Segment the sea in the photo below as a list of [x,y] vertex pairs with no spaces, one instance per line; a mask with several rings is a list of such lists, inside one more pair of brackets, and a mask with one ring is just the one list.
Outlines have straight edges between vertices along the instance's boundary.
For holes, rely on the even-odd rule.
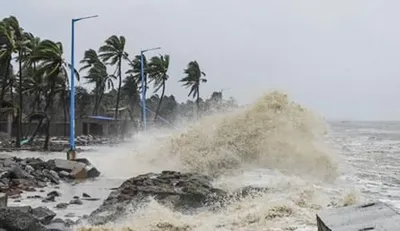
[[[228,191],[251,185],[270,188],[267,193],[248,197],[241,200],[234,201],[228,206],[216,211],[203,210],[192,214],[181,214],[152,200],[146,205],[130,212],[113,223],[98,227],[82,224],[75,230],[81,230],[200,231],[216,230],[221,231],[316,231],[316,213],[323,209],[381,200],[400,210],[400,185],[398,164],[400,157],[400,122],[327,121],[301,105],[291,101],[288,96],[280,92],[271,92],[260,98],[255,104],[228,112],[210,115],[190,124],[183,124],[173,129],[155,129],[136,134],[131,141],[111,147],[87,147],[88,151],[79,152],[79,157],[88,158],[102,173],[98,179],[79,182],[73,185],[63,184],[46,188],[44,192],[31,192],[23,194],[21,199],[10,199],[10,205],[46,206],[55,211],[58,217],[76,219],[96,209],[109,194],[111,188],[117,187],[125,180],[136,175],[149,172],[159,172],[163,170],[192,171],[214,176],[214,186]],[[58,210],[53,207],[58,203],[70,201],[73,196],[81,196],[83,192],[101,200],[95,201],[84,201],[84,205],[71,205],[68,209]],[[44,195],[54,189],[62,193],[56,202],[42,203],[40,199],[27,199],[31,195]],[[65,153],[37,153],[21,152],[12,154],[22,157],[32,156],[47,159],[67,157]]]

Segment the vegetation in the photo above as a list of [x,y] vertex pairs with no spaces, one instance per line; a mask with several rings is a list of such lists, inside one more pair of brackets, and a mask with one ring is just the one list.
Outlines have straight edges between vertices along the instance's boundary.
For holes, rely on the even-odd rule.
[[[168,71],[170,60],[170,56],[166,54],[148,58],[144,56],[144,86],[141,86],[140,64],[140,55],[129,55],[125,48],[126,40],[124,36],[113,35],[105,40],[104,44],[96,50],[92,48],[84,52],[79,71],[75,70],[77,81],[83,81],[93,87],[92,91],[83,87],[76,87],[76,117],[84,117],[91,115],[103,115],[129,121],[136,124],[141,121],[140,98],[141,91],[147,91],[151,82],[154,92],[146,101],[148,108],[154,112],[152,116],[155,125],[160,126],[166,125],[168,120],[171,125],[178,120],[197,116],[225,104],[234,104],[234,99],[222,102],[222,92],[214,92],[210,99],[204,101],[200,96],[201,84],[207,82],[205,75],[197,61],[190,61],[183,72],[183,76],[175,76],[189,91],[188,96],[195,98],[195,102],[189,100],[185,103],[178,103],[173,95],[165,96],[165,92],[170,78]],[[20,147],[20,142],[27,138],[27,134],[23,134],[22,123],[36,121],[37,126],[31,135],[28,142],[32,142],[39,130],[44,128],[46,135],[45,149],[48,145],[51,121],[64,121],[64,135],[67,134],[69,103],[69,82],[70,64],[65,60],[63,46],[59,41],[43,40],[22,29],[16,17],[12,16],[0,20],[0,119],[3,120],[12,111],[13,124],[16,128],[16,147]],[[123,70],[124,64],[128,64],[129,69]]]

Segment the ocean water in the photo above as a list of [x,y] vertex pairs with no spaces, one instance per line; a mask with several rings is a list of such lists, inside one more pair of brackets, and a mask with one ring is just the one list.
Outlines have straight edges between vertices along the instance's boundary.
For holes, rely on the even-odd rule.
[[[79,196],[84,192],[101,199],[108,197],[110,188],[117,187],[128,178],[143,173],[167,170],[190,171],[200,172],[214,176],[214,185],[226,190],[232,190],[249,185],[270,187],[270,191],[262,195],[250,197],[237,201],[219,211],[203,211],[190,215],[178,213],[153,201],[146,206],[124,216],[114,223],[99,227],[84,225],[75,229],[88,230],[186,230],[216,230],[220,231],[231,230],[305,231],[316,230],[315,214],[319,209],[375,200],[382,200],[400,209],[400,198],[397,162],[400,145],[400,123],[392,122],[326,122],[301,106],[294,103],[285,95],[279,92],[272,92],[259,99],[257,103],[233,112],[209,116],[189,126],[184,126],[171,130],[155,130],[136,135],[134,141],[113,147],[96,147],[96,152],[84,152],[79,155],[90,159],[103,173],[98,180],[81,182],[73,186],[63,184],[57,190],[63,194],[56,203],[44,204],[51,208],[61,202],[68,202],[75,195]],[[74,214],[75,218],[91,212],[101,204],[102,200],[93,202],[85,201],[83,205],[72,205],[66,210],[55,210],[61,219],[70,212]],[[39,200],[25,199],[29,195],[41,194],[38,191],[23,195],[21,203],[10,200],[11,204],[23,204],[37,206],[44,205]],[[22,152],[20,156],[39,156],[44,159],[57,157],[66,158],[64,153],[37,154]],[[49,187],[41,196],[54,189]]]

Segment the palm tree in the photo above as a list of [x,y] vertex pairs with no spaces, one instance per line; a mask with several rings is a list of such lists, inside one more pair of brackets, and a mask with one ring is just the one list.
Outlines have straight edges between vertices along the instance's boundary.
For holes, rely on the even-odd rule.
[[[19,69],[18,73],[19,83],[18,91],[19,95],[19,107],[17,111],[17,129],[16,146],[18,149],[21,145],[22,129],[22,117],[23,103],[22,84],[23,80],[22,75],[22,65],[24,53],[27,47],[27,41],[23,30],[20,26],[18,21],[15,16],[11,16],[3,20],[4,24],[0,28],[0,33],[2,37],[7,37],[8,42],[8,46],[3,51],[3,55],[8,57],[9,62],[11,61],[13,52],[17,53],[17,58]],[[11,90],[10,88],[11,97],[11,101],[13,101],[12,90],[13,83],[12,82],[12,78],[10,78],[10,82]]]
[[[43,111],[44,114],[47,114],[48,109],[52,106],[56,94],[66,90],[66,86],[68,85],[68,73],[67,69],[70,69],[70,64],[66,62],[63,58],[63,48],[61,42],[54,42],[50,40],[42,40],[38,46],[38,48],[31,58],[31,61],[39,63],[38,69],[37,69],[35,74],[41,76],[45,76],[47,81],[47,85],[44,93],[46,101]],[[44,149],[48,149],[49,135],[49,128],[47,128],[45,144],[44,145]],[[77,78],[79,82],[79,73],[74,69]],[[48,126],[50,126],[51,119],[49,116],[48,121]]]
[[202,83],[206,83],[207,81],[208,80],[202,77],[207,75],[202,71],[201,70],[197,61],[190,61],[186,69],[184,71],[185,77],[178,82],[182,82],[184,87],[189,88],[190,86],[190,91],[188,95],[189,97],[191,96],[196,99],[197,114],[199,113],[200,101],[200,84]]
[[127,105],[129,105],[129,115],[132,121],[134,121],[133,110],[137,107],[140,100],[137,81],[135,77],[133,75],[129,75],[124,79],[124,83],[121,89],[121,93],[122,97],[126,102]]
[[164,55],[166,56],[159,55],[161,56],[155,56],[151,58],[148,69],[149,74],[149,78],[154,81],[154,89],[155,87],[154,93],[158,92],[162,87],[162,91],[157,107],[155,114],[154,121],[155,123],[159,114],[162,102],[165,92],[165,84],[169,77],[169,75],[167,74],[169,66],[170,56],[168,55]]
[[99,48],[99,57],[106,63],[110,65],[116,65],[117,69],[116,70],[119,82],[118,87],[117,93],[117,97],[114,117],[117,119],[118,117],[118,111],[120,98],[120,94],[122,82],[122,60],[128,58],[128,55],[126,51],[125,53],[125,41],[126,41],[124,36],[119,36],[113,35],[106,40],[104,45]]
[[85,52],[84,57],[81,63],[84,67],[81,67],[80,71],[88,69],[87,75],[82,78],[87,79],[87,83],[95,83],[94,95],[95,93],[95,103],[92,114],[97,115],[100,104],[105,90],[113,87],[113,79],[117,78],[113,75],[108,75],[106,66],[100,59],[95,50],[90,49]]

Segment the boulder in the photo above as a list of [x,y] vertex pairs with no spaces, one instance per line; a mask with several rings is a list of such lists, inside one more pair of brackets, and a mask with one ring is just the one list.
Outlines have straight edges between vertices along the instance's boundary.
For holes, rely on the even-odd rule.
[[[68,160],[58,159],[50,160],[49,163],[58,174],[60,177],[67,176],[76,179],[81,179],[94,178],[99,176],[100,172],[94,167],[92,165],[88,159],[82,158],[83,159],[79,159],[72,161]],[[65,174],[68,173],[68,175]]]
[[54,159],[48,161],[49,165],[53,167],[55,171],[59,172],[60,171],[65,171],[69,173],[77,169],[81,169],[85,167],[85,164],[80,163],[75,161],[66,160],[62,159]]
[[46,231],[45,227],[41,224],[39,220],[34,217],[33,214],[29,213],[23,211],[18,209],[4,208],[0,208],[0,228],[10,231]]
[[7,194],[3,193],[0,193],[0,208],[5,207],[7,207],[7,203],[8,199]]
[[147,202],[149,197],[154,197],[160,203],[172,206],[172,208],[181,211],[190,211],[197,208],[212,205],[217,201],[221,200],[227,197],[227,193],[222,190],[215,188],[211,185],[211,179],[207,176],[195,173],[183,173],[171,171],[164,171],[158,174],[150,173],[131,178],[126,181],[116,190],[111,193],[108,198],[104,201],[102,206],[91,214],[88,220],[91,223],[96,225],[105,223],[114,220],[124,213],[126,205],[132,205],[135,207]]
[[55,213],[49,209],[45,207],[36,207],[38,208],[34,208],[32,211],[33,216],[37,219],[43,224],[46,225],[50,224],[50,223],[56,215],[56,213]]

